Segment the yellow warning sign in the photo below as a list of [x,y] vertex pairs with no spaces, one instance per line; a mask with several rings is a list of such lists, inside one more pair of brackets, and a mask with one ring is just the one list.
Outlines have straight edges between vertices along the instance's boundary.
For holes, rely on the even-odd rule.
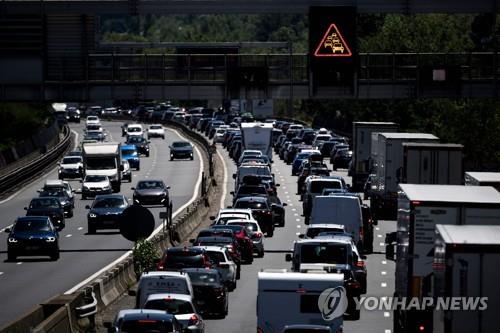
[[317,57],[348,57],[352,56],[352,52],[339,31],[336,25],[332,23],[324,35],[321,41],[317,47],[314,56]]

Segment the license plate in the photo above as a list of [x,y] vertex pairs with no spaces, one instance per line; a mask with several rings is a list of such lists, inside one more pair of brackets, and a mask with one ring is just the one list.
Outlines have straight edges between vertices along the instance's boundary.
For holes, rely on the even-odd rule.
[[28,246],[27,245],[26,250],[30,251],[34,250],[38,250],[40,248],[37,246]]
[[109,225],[114,224],[114,221],[110,220],[106,220],[108,221],[103,221],[103,224]]

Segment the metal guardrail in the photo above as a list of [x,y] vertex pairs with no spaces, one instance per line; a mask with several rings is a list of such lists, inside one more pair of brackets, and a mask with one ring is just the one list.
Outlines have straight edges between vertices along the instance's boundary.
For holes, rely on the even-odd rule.
[[62,140],[52,149],[38,159],[31,162],[1,177],[0,178],[0,195],[3,195],[8,192],[23,185],[50,165],[55,161],[59,159],[64,152],[66,152],[71,142],[71,135],[69,127],[66,124],[63,128],[64,136]]

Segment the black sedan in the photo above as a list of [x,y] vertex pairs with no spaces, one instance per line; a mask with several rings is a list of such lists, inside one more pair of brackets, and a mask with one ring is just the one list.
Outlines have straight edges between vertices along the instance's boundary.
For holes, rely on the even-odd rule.
[[150,141],[141,136],[128,136],[126,142],[127,145],[134,145],[136,148],[138,153],[141,154],[146,155],[144,156],[149,157],[150,153],[150,147],[149,145]]
[[29,255],[36,256],[42,256],[47,255],[53,260],[59,260],[59,243],[58,245],[59,234],[48,216],[26,216],[26,217],[18,217],[12,228],[6,228],[5,232],[9,234],[7,241],[7,255],[9,261],[15,261],[18,256],[25,256]]
[[73,217],[73,210],[74,206],[72,198],[69,196],[67,191],[63,189],[59,188],[49,188],[49,189],[42,191],[41,191],[39,196],[40,198],[44,197],[48,197],[57,198],[62,206],[64,210],[65,216],[70,218]]
[[65,222],[64,211],[63,207],[57,198],[49,197],[41,197],[32,199],[29,206],[24,208],[27,212],[26,211],[26,216],[49,216],[53,224],[58,230],[62,230],[65,226]]
[[170,202],[169,197],[169,192],[170,186],[166,186],[162,180],[142,180],[137,183],[137,186],[132,188],[133,192],[133,203],[140,205],[157,205],[168,206]]
[[195,303],[196,303],[197,307],[203,315],[216,315],[221,318],[224,318],[228,312],[228,292],[227,288],[223,283],[219,271],[215,269],[199,268],[187,268],[182,270],[189,275],[193,287]]
[[89,211],[87,216],[88,224],[88,234],[95,234],[98,229],[120,229],[120,222],[123,211],[129,206],[128,202],[125,196],[120,194],[111,194],[109,195],[97,195],[94,200],[92,206],[85,206]]
[[191,143],[186,141],[176,141],[178,142],[174,142],[169,146],[170,150],[170,160],[185,158],[186,159],[188,158],[192,160],[194,159],[193,151],[193,147]]

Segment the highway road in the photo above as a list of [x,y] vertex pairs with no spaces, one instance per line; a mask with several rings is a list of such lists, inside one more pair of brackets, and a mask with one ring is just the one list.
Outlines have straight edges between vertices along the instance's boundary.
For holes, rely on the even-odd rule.
[[[86,205],[91,205],[91,200],[81,200],[81,196],[77,195],[74,217],[66,220],[66,227],[60,234],[61,258],[54,263],[45,258],[22,259],[17,262],[6,262],[7,233],[2,232],[0,236],[0,297],[1,301],[0,312],[0,327],[20,316],[35,305],[70,289],[118,258],[134,245],[125,239],[117,232],[100,231],[97,235],[87,235]],[[133,183],[123,183],[121,192],[131,199],[132,195],[131,187],[140,179],[162,179],[166,184],[171,186],[170,197],[173,202],[174,211],[191,200],[200,174],[200,157],[195,148],[194,161],[186,160],[170,161],[168,146],[171,142],[182,139],[177,133],[167,129],[165,140],[155,138],[151,140],[151,157],[141,157],[141,171],[133,171]],[[24,215],[23,207],[29,204],[30,199],[38,195],[36,190],[42,187],[46,179],[57,179],[57,167],[25,187],[14,195],[0,202],[1,219],[0,227],[2,231],[12,223],[16,217]],[[120,122],[104,122],[103,127],[109,131],[109,140],[122,142]],[[72,130],[82,139],[84,123],[77,125],[71,125]],[[161,207],[151,209],[155,217],[157,226],[160,222],[158,217]],[[79,181],[70,181],[74,189],[82,187]]]
[[[223,320],[206,320],[206,333],[230,332],[251,333],[256,332],[257,319],[256,314],[257,276],[258,272],[263,269],[291,268],[291,263],[285,262],[285,254],[280,251],[293,249],[293,241],[297,239],[297,234],[305,231],[306,226],[302,215],[302,205],[296,192],[297,186],[296,181],[297,177],[291,175],[291,166],[286,164],[275,155],[273,167],[277,182],[281,185],[278,189],[280,200],[289,204],[286,210],[286,222],[285,227],[276,230],[273,238],[266,238],[265,243],[266,254],[264,258],[254,260],[254,264],[242,266],[242,273],[236,290],[231,293],[229,299],[229,315]],[[366,261],[368,272],[368,284],[366,296],[392,296],[394,288],[394,263],[385,260],[383,241],[386,233],[395,230],[395,221],[380,221],[374,232],[374,253],[368,256]],[[344,332],[392,333],[392,313],[381,311],[362,311],[360,321],[344,321]],[[223,149],[219,148],[225,159],[228,171],[228,194],[234,187],[231,176],[236,171],[236,167]],[[346,171],[339,170],[332,174],[343,176],[349,184],[351,180]],[[226,199],[226,205],[230,205],[231,199],[229,195]]]

